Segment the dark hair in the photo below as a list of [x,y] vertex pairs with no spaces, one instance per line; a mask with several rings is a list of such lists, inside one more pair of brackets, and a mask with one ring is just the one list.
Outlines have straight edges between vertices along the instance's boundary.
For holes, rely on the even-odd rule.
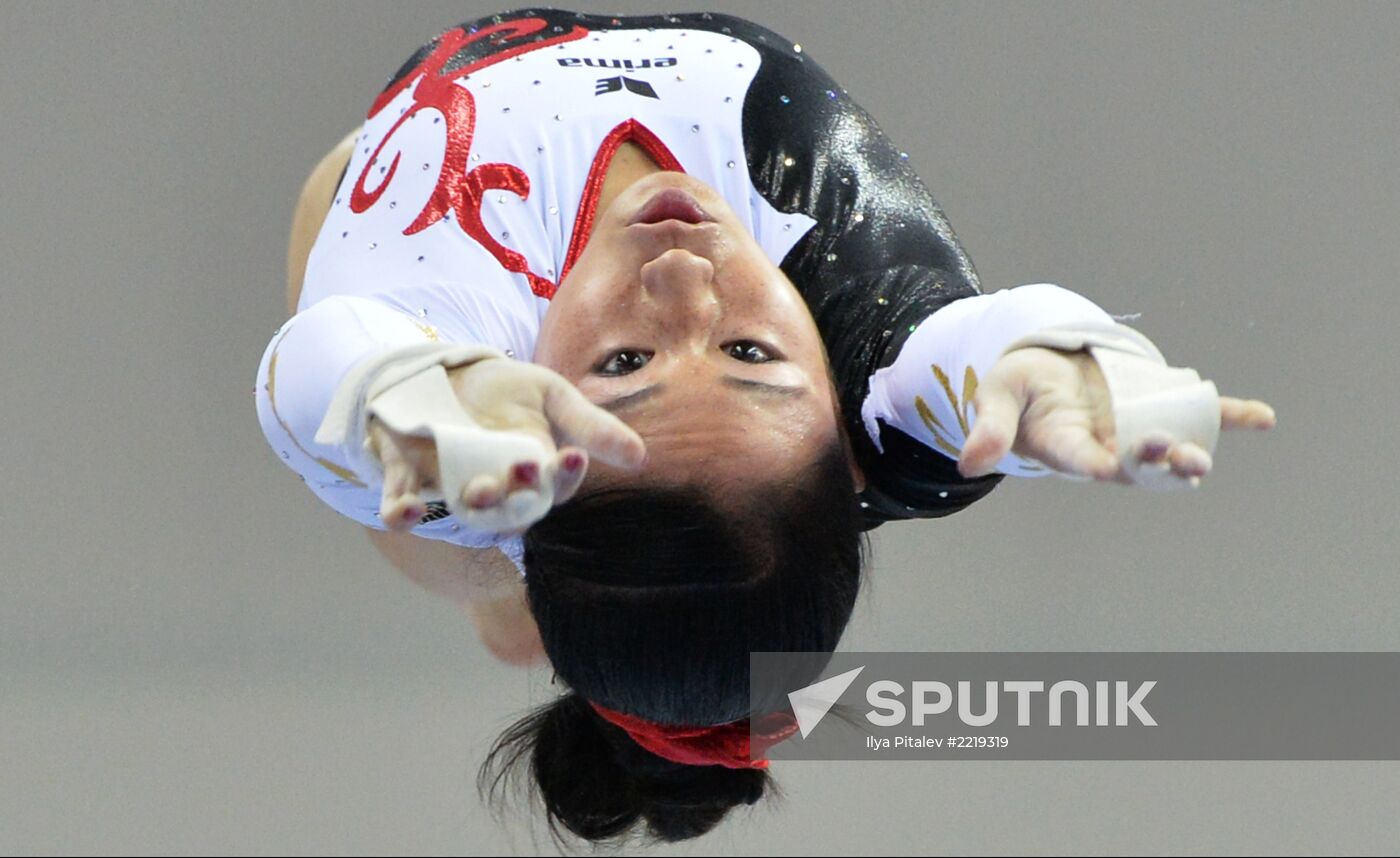
[[[852,614],[870,548],[849,464],[850,446],[842,428],[840,437],[799,473],[773,482],[755,482],[721,504],[698,485],[611,488],[569,500],[523,535],[528,601],[556,675],[571,691],[518,721],[497,739],[479,773],[478,787],[499,802],[512,772],[526,770],[548,816],[551,834],[562,846],[562,829],[584,840],[623,844],[640,833],[645,840],[674,842],[699,836],[713,828],[734,805],[755,803],[772,784],[766,770],[676,764],[652,754],[594,711],[589,702],[665,724],[706,725],[738,721],[754,713],[748,684],[751,651],[833,652]],[[787,704],[775,698],[763,713]]]

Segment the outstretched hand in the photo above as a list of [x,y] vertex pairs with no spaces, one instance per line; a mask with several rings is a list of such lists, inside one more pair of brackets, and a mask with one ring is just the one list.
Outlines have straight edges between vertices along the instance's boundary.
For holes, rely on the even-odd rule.
[[[1008,452],[1037,460],[1057,471],[1101,481],[1133,484],[1125,468],[1119,462],[1110,392],[1096,361],[1087,351],[1067,352],[1037,346],[1015,349],[1002,356],[979,384],[973,400],[976,418],[958,463],[959,473],[969,478],[989,473]],[[1136,452],[1140,462],[1168,464],[1174,474],[1196,486],[1213,465],[1211,454],[1197,444],[1177,440],[1164,433],[1148,437]],[[1277,423],[1273,409],[1262,401],[1220,396],[1221,429],[1270,429]]]
[[[487,431],[522,433],[540,440],[551,455],[542,460],[500,461],[493,470],[465,476],[462,503],[473,510],[525,507],[526,496],[538,492],[552,497],[551,505],[561,504],[574,495],[583,482],[591,455],[615,467],[637,469],[647,453],[642,438],[619,418],[593,404],[564,377],[544,366],[505,358],[490,358],[447,372],[461,406]],[[430,438],[402,435],[373,418],[368,429],[371,445],[385,469],[380,518],[390,530],[407,530],[418,524],[427,510],[423,492],[441,490],[442,482],[435,443]],[[500,534],[519,535],[533,522]]]

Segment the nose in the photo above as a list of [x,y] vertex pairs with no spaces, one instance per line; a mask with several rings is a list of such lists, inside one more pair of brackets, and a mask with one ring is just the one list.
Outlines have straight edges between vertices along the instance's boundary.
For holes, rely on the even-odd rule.
[[706,258],[679,248],[673,248],[642,266],[640,270],[642,289],[648,300],[664,311],[666,318],[695,324],[708,325],[718,318],[720,307],[713,285],[715,271],[713,264]]

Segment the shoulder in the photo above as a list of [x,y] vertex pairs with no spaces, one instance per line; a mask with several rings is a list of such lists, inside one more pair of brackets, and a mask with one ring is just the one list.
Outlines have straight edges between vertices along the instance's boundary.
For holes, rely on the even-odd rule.
[[361,129],[357,126],[318,161],[303,184],[294,211],[289,244],[287,266],[288,290],[287,295],[289,313],[295,314],[305,273],[307,259],[319,233],[341,178],[348,164]]

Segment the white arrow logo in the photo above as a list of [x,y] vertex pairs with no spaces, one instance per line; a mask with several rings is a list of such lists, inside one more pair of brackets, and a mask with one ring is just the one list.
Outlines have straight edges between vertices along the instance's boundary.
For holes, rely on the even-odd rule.
[[801,735],[805,739],[863,670],[864,666],[857,668],[815,683],[793,692],[788,695]]

